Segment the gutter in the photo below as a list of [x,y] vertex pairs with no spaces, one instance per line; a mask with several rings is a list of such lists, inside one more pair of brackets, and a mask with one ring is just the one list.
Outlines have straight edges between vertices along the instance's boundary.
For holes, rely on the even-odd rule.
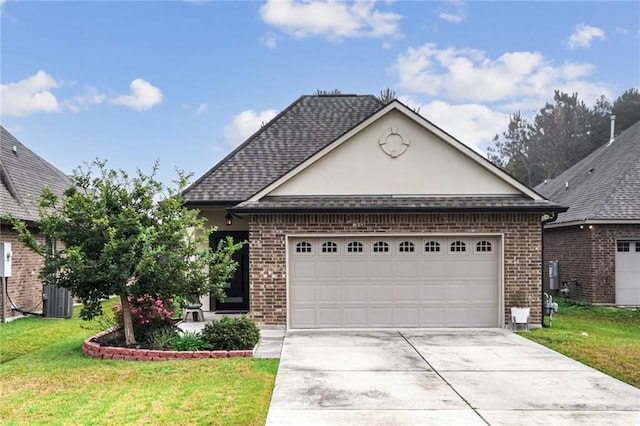
[[243,206],[226,209],[233,214],[277,214],[296,213],[302,214],[309,213],[389,213],[393,212],[398,213],[427,213],[431,212],[438,213],[502,213],[506,212],[513,213],[533,213],[542,212],[547,213],[551,210],[554,215],[554,221],[557,217],[557,213],[566,211],[566,207],[561,207],[555,208],[547,206],[534,207],[532,206],[519,206],[503,207],[497,206],[475,207],[451,207],[447,206],[439,207],[432,207],[428,206],[422,207],[375,206],[369,207],[350,207],[346,206],[336,207],[264,207]]
[[545,272],[544,255],[544,229],[546,224],[553,222],[558,219],[558,212],[553,212],[550,217],[541,221],[541,326],[544,328],[550,328],[550,325],[545,324],[544,319],[545,300],[544,295],[544,290],[543,277]]

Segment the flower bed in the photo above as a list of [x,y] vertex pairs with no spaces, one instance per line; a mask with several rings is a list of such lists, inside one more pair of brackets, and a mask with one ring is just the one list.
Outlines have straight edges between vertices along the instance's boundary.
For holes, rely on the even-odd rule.
[[104,346],[99,343],[99,339],[115,331],[115,329],[109,329],[91,337],[85,340],[82,347],[83,353],[89,357],[101,359],[127,360],[132,361],[158,361],[188,359],[221,358],[248,357],[252,357],[255,350],[248,350],[228,351],[224,350],[210,351],[170,351],[128,348],[113,346]]

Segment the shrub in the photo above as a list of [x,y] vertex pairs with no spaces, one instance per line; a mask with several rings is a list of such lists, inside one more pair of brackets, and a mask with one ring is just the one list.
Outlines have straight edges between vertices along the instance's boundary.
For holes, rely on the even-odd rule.
[[[172,318],[174,311],[172,299],[163,300],[150,295],[136,298],[132,297],[127,297],[131,306],[131,313],[133,318],[134,332],[137,342],[149,343],[155,331],[162,329],[174,327]],[[119,302],[113,309],[116,320],[119,327],[123,327],[122,307]]]
[[204,342],[201,338],[199,333],[195,331],[185,331],[180,333],[173,337],[169,341],[169,345],[172,350],[181,351],[197,351],[207,349],[211,346]]
[[260,333],[258,328],[249,318],[245,317],[235,318],[224,317],[218,321],[206,324],[201,334],[202,340],[211,345],[213,350],[251,350],[258,342],[260,337]]
[[150,335],[149,342],[149,348],[156,350],[163,350],[167,349],[171,347],[171,340],[177,336],[178,332],[177,327],[172,325],[154,330]]

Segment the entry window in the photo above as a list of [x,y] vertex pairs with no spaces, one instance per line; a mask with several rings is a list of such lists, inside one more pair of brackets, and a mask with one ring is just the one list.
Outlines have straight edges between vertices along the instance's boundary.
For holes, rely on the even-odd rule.
[[399,252],[414,252],[415,250],[415,245],[413,242],[409,241],[404,241],[399,243]]
[[635,250],[636,252],[640,252],[640,241],[636,241],[635,246]]
[[337,253],[337,243],[336,243],[332,241],[326,241],[328,242],[323,242],[321,248],[322,253]]
[[466,244],[462,241],[455,241],[450,244],[450,251],[453,252],[466,252]]
[[436,252],[440,252],[440,243],[436,241],[427,241],[424,248],[425,252],[432,253]]
[[492,246],[491,242],[487,241],[480,241],[476,243],[476,252],[484,252],[489,253],[487,252],[492,252]]
[[299,253],[311,253],[312,251],[312,247],[311,243],[307,242],[298,242],[296,245],[296,252]]
[[353,242],[349,242],[347,246],[347,252],[350,253],[359,253],[363,252],[363,244],[360,242],[355,241]]
[[630,252],[630,242],[626,241],[618,241],[617,244],[617,251],[620,252]]
[[373,252],[376,253],[384,253],[389,252],[389,244],[386,242],[382,241],[378,241],[373,244]]

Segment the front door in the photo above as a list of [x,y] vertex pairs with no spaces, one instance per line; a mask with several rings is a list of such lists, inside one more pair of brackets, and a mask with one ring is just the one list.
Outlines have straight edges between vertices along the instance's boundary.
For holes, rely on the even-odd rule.
[[[217,300],[214,296],[210,297],[210,311],[226,311],[237,312],[242,311],[247,312],[249,309],[249,246],[247,242],[242,248],[233,255],[233,259],[239,263],[235,273],[227,282],[224,288],[226,298],[222,301]],[[245,231],[237,231],[233,232],[214,232],[210,237],[210,245],[215,251],[219,242],[229,236],[233,238],[235,242],[248,241],[249,233]]]

